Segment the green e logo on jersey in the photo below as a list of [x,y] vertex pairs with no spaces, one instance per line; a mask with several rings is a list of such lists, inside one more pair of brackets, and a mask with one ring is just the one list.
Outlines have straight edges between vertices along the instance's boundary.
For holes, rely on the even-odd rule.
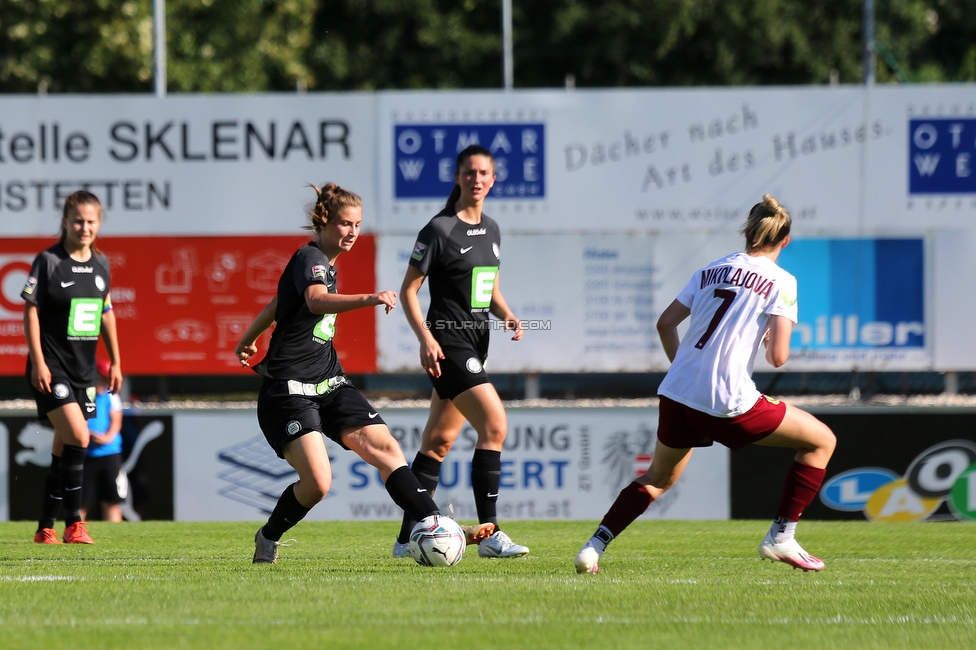
[[316,325],[313,330],[313,337],[326,341],[328,341],[332,339],[335,333],[336,314],[326,314]]
[[72,298],[70,305],[67,333],[69,337],[97,337],[100,333],[101,315],[104,301],[100,298]]
[[491,303],[493,286],[498,270],[498,266],[479,266],[472,269],[471,304],[471,308],[489,308]]

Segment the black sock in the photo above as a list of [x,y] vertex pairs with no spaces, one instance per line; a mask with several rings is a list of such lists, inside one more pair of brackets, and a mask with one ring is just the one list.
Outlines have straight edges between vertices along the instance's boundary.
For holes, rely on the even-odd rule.
[[59,470],[60,479],[66,527],[81,521],[80,511],[82,499],[82,487],[84,464],[86,448],[73,445],[64,445]]
[[60,471],[60,457],[52,454],[49,471],[46,476],[42,500],[41,516],[38,523],[38,531],[44,528],[53,528],[60,513],[62,502]]
[[[411,468],[421,487],[426,488],[431,499],[438,485],[441,462],[434,459],[418,451]],[[401,529],[397,539],[398,543],[406,543],[412,530],[418,524],[416,519],[405,511],[401,525]]]
[[393,472],[386,481],[386,489],[396,504],[410,516],[419,521],[428,516],[439,513],[436,505],[426,488],[422,487],[414,473],[406,466],[402,466]]
[[284,533],[302,520],[312,508],[303,507],[297,500],[294,493],[294,484],[290,484],[282,493],[262,531],[262,535],[267,539],[273,541],[279,541]]
[[501,452],[476,448],[472,461],[471,480],[479,523],[493,523],[498,528],[496,505],[500,484],[501,463],[500,458]]

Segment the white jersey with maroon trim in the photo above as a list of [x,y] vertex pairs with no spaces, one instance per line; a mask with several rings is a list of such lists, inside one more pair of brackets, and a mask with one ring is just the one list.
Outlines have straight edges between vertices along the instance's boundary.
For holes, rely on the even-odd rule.
[[690,324],[658,393],[700,411],[719,417],[734,417],[748,411],[761,396],[751,377],[755,358],[768,328],[769,316],[778,315],[797,323],[797,290],[795,278],[767,257],[750,255],[740,252],[725,257],[696,272],[676,299],[691,310]]

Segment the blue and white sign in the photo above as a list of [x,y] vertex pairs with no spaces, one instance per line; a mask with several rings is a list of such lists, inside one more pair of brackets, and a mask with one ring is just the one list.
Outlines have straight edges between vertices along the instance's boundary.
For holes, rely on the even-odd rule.
[[794,326],[791,361],[806,362],[877,365],[917,362],[925,355],[926,345],[924,240],[919,238],[849,239],[795,239],[780,255],[778,263],[798,279],[799,322]]
[[489,150],[495,158],[497,178],[491,193],[493,199],[545,199],[545,125],[541,123],[517,124],[488,124],[400,124],[394,126],[394,186],[396,199],[444,199],[450,194],[455,182],[454,175],[457,155],[469,145],[479,145]]
[[841,511],[860,511],[864,509],[870,497],[879,488],[890,483],[898,478],[897,473],[885,468],[863,467],[843,472],[833,477],[824,484],[820,492],[821,501],[830,508]]
[[949,118],[945,119],[918,119],[909,121],[909,194],[976,194],[976,119]]

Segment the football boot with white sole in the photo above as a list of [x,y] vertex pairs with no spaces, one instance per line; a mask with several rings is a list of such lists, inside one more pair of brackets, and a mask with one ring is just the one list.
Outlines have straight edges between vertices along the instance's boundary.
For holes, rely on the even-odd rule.
[[579,552],[575,559],[575,566],[577,574],[597,574],[599,571],[598,563],[600,558],[600,553],[588,541]]
[[793,539],[777,543],[771,535],[767,534],[759,546],[758,550],[761,556],[772,561],[779,561],[804,571],[819,571],[825,568],[825,562],[809,554]]
[[488,558],[506,558],[521,557],[529,554],[529,548],[523,545],[517,544],[512,541],[507,534],[499,530],[480,542],[478,546],[478,556]]

